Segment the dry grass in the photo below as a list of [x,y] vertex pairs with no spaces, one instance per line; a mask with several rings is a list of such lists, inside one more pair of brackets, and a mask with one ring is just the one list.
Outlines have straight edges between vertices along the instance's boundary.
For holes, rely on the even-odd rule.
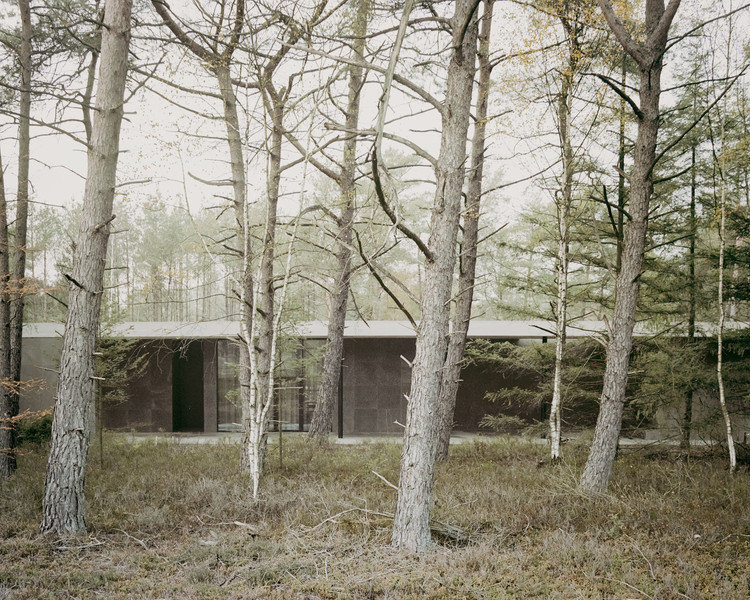
[[192,446],[163,443],[134,446],[107,437],[103,469],[92,463],[88,483],[88,538],[56,539],[37,534],[46,456],[42,450],[32,451],[20,458],[20,471],[11,481],[0,483],[0,598],[150,598],[345,599],[468,598],[747,599],[750,582],[750,484],[746,470],[730,479],[721,459],[708,456],[687,461],[664,453],[651,456],[642,451],[631,451],[618,459],[610,495],[600,498],[583,497],[574,489],[586,450],[568,446],[565,464],[539,465],[546,448],[515,439],[502,438],[454,447],[450,461],[440,466],[436,485],[434,519],[464,531],[468,540],[462,544],[440,542],[425,557],[406,557],[388,547],[395,492],[372,472],[396,482],[400,447],[394,444],[319,447],[296,440],[285,444],[284,469],[279,468],[277,448],[271,448],[261,501],[254,503],[248,493],[248,481],[237,473],[237,446]]

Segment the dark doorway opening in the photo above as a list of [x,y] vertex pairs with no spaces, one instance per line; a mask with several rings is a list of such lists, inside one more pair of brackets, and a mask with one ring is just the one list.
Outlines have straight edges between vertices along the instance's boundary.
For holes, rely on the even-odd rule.
[[200,341],[181,342],[174,349],[172,365],[172,384],[173,432],[203,432],[204,424],[203,349]]

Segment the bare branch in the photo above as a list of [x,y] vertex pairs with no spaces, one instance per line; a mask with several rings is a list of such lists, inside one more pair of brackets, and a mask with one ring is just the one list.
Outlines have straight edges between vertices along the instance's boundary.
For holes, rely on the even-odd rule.
[[378,168],[377,157],[374,148],[371,154],[372,175],[375,186],[376,195],[381,206],[386,214],[390,219],[394,226],[408,238],[412,240],[422,252],[429,261],[435,260],[432,252],[416,233],[403,224],[401,220],[397,217],[388,204],[384,194]]
[[592,72],[593,73],[586,73],[599,79],[607,85],[630,106],[633,111],[638,118],[639,119],[643,119],[643,113],[633,99],[618,85],[610,78],[601,74]]

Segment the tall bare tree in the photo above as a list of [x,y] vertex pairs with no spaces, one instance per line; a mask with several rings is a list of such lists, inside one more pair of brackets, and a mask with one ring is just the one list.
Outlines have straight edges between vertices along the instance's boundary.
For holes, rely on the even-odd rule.
[[15,418],[18,414],[17,394],[15,392],[10,370],[11,339],[10,328],[10,298],[9,289],[10,270],[8,224],[8,216],[3,163],[0,158],[0,287],[0,364],[0,412],[0,470],[3,477],[10,477],[16,470],[16,427]]
[[[736,471],[737,463],[736,452],[731,419],[727,404],[723,369],[724,357],[723,351],[725,322],[727,309],[724,296],[725,276],[727,191],[728,182],[727,157],[728,150],[726,140],[727,118],[727,98],[725,94],[721,107],[719,119],[719,148],[714,150],[714,156],[719,155],[716,159],[720,185],[719,196],[719,236],[718,299],[717,366],[716,370],[720,409],[724,423],[729,457],[729,471],[732,475]],[[726,45],[726,67],[724,75],[725,80],[729,80],[731,65],[731,60],[733,25],[733,19],[730,15]]]
[[456,260],[456,245],[465,171],[467,138],[476,63],[478,27],[477,10],[480,0],[456,0],[453,16],[447,19],[451,32],[450,59],[447,69],[445,98],[441,108],[442,127],[440,149],[436,164],[436,190],[433,203],[428,243],[420,245],[425,257],[420,323],[418,328],[401,462],[398,494],[392,537],[392,546],[411,552],[424,552],[430,544],[430,517],[435,459],[440,429],[436,414],[449,337],[450,303]]
[[[241,272],[234,292],[240,300],[240,320],[245,339],[253,328],[254,309],[252,304],[254,286],[252,262],[252,239],[248,230],[246,165],[236,91],[232,73],[234,57],[245,28],[245,0],[239,0],[235,3],[222,0],[216,8],[214,17],[204,10],[201,14],[209,18],[210,34],[198,33],[188,26],[180,23],[167,3],[162,0],[152,0],[152,4],[165,25],[183,46],[201,61],[202,66],[215,77],[222,106],[231,170],[232,203],[235,220],[237,244],[241,247],[235,249],[242,262]],[[251,365],[250,346],[248,342],[240,344],[240,387],[243,397],[247,396],[251,387],[250,374]],[[246,86],[257,89],[257,84],[250,82]]]
[[[299,70],[292,75],[279,75],[280,66],[300,40],[311,43],[310,35],[325,17],[327,0],[318,0],[307,12],[304,23],[282,15],[278,18],[283,26],[280,36],[282,42],[274,52],[266,52],[254,47],[247,49],[254,58],[255,84],[260,91],[267,119],[266,134],[267,165],[265,222],[252,302],[255,313],[251,329],[243,332],[243,343],[248,346],[250,355],[249,387],[242,397],[243,430],[242,453],[243,468],[251,474],[254,494],[257,498],[259,478],[262,472],[266,448],[269,410],[274,398],[274,374],[276,343],[279,333],[279,318],[281,307],[276,305],[275,290],[277,283],[275,274],[277,213],[281,192],[281,174],[297,162],[284,164],[282,155],[284,136],[289,133],[285,121],[291,102],[294,84],[302,76]],[[283,84],[279,85],[274,79],[284,76]],[[304,160],[313,161],[305,152]],[[245,260],[249,265],[247,252]]]
[[84,489],[89,441],[94,422],[94,398],[96,382],[94,376],[94,357],[103,289],[103,278],[110,228],[114,217],[112,210],[114,197],[131,33],[132,0],[106,0],[104,13],[96,104],[88,153],[87,176],[83,202],[83,215],[76,243],[72,274],[66,276],[70,283],[68,316],[65,327],[50,451],[44,488],[42,531],[61,534],[86,532]]
[[565,62],[559,75],[560,87],[557,97],[557,129],[560,145],[560,155],[562,171],[555,199],[558,240],[556,274],[557,294],[555,311],[556,335],[555,362],[553,380],[553,396],[550,404],[549,430],[550,458],[557,461],[560,457],[561,423],[563,392],[562,378],[564,350],[567,336],[569,293],[568,281],[569,277],[571,214],[573,207],[574,180],[576,172],[576,157],[574,152],[572,134],[572,110],[577,78],[584,60],[583,39],[585,29],[590,18],[589,9],[593,4],[565,1],[556,4],[555,11],[565,33]]
[[344,332],[349,292],[349,282],[352,272],[352,257],[353,229],[355,213],[357,130],[359,119],[361,93],[364,81],[364,58],[365,40],[370,9],[370,0],[358,0],[356,4],[356,15],[351,27],[353,63],[348,66],[349,76],[347,106],[345,114],[345,138],[341,167],[338,178],[341,207],[337,219],[337,232],[336,269],[331,295],[326,346],[324,358],[322,378],[309,431],[310,438],[320,438],[326,436],[333,426],[333,416],[339,383],[343,353]]
[[8,232],[7,205],[3,193],[2,208],[7,214],[0,227],[4,227],[3,237],[5,242],[4,253],[12,252],[12,258],[6,255],[2,260],[3,265],[8,260],[2,271],[2,296],[0,303],[7,303],[9,307],[0,309],[0,326],[3,330],[0,340],[0,432],[0,477],[8,477],[16,471],[16,420],[19,410],[19,395],[22,349],[22,334],[24,305],[29,188],[31,100],[32,86],[32,28],[30,4],[29,0],[18,0],[21,25],[19,42],[13,49],[18,58],[19,69],[18,154],[18,168],[15,218],[12,239]]
[[493,64],[490,58],[490,41],[494,0],[484,0],[478,51],[479,76],[477,94],[476,110],[471,147],[471,164],[469,172],[465,206],[462,216],[462,235],[458,260],[459,274],[452,329],[442,376],[438,409],[438,418],[440,425],[440,435],[436,457],[438,461],[447,458],[462,364],[472,309],[476,276],[479,224],[484,171],[489,100]]
[[667,49],[669,31],[681,0],[671,0],[665,9],[664,0],[646,0],[644,25],[645,39],[641,43],[626,29],[609,0],[597,0],[610,28],[623,48],[636,62],[640,75],[639,104],[629,98],[629,103],[637,118],[637,136],[633,157],[633,167],[629,175],[630,199],[627,224],[624,235],[621,268],[616,279],[614,316],[611,323],[602,393],[594,440],[580,482],[580,489],[590,493],[603,493],[608,486],[615,457],[621,427],[636,311],[642,273],[650,203],[653,190],[653,171],[656,161],[656,147],[660,115],[661,77],[664,55]]

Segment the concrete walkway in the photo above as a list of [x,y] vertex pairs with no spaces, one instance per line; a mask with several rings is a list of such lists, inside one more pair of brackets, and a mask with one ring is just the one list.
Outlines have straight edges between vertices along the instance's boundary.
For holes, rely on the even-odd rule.
[[[116,434],[128,442],[136,444],[166,442],[180,444],[239,444],[242,437],[241,432],[191,433],[181,433],[160,432],[156,433],[132,433]],[[342,438],[338,438],[333,435],[329,436],[330,442],[335,444],[350,445],[373,443],[402,443],[404,437],[399,434],[380,434],[371,435],[346,436]],[[451,438],[450,444],[458,444],[481,439],[489,439],[496,437],[483,434],[460,432],[455,432]],[[303,432],[283,432],[283,439],[298,439],[307,434]],[[268,432],[269,443],[278,443],[279,437],[279,432]]]
[[[130,433],[116,434],[128,442],[136,444],[165,442],[180,444],[239,444],[242,437],[241,432],[193,433],[178,433],[161,432],[157,433]],[[329,436],[330,443],[344,445],[352,445],[372,443],[402,443],[403,437],[399,434],[381,434],[377,435],[361,435],[338,438],[333,435]],[[476,441],[491,441],[503,436],[498,434],[467,432],[453,432],[450,443],[458,444]],[[629,438],[621,437],[619,443],[622,446],[679,445],[679,438],[657,439]],[[547,444],[547,440],[540,437],[531,437],[513,436],[514,438],[526,440],[530,443],[542,445]],[[298,439],[307,434],[303,432],[283,432],[283,439]],[[269,432],[269,443],[278,443],[279,432]],[[579,432],[565,433],[564,438],[571,439],[578,437]],[[705,441],[693,440],[693,445],[706,445]]]

